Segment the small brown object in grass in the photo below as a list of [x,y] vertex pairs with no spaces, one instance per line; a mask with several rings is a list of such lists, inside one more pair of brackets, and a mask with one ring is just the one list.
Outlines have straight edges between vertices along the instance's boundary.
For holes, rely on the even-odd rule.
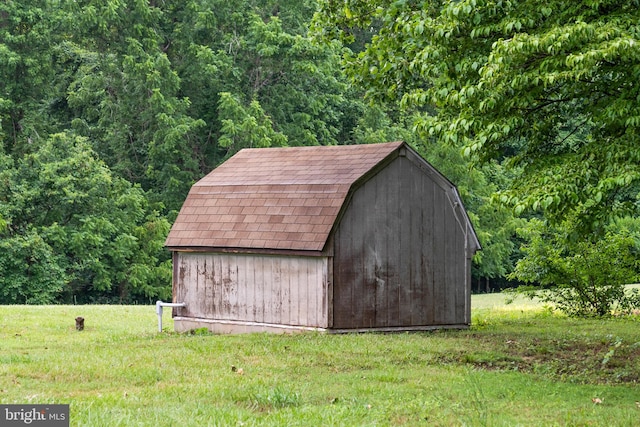
[[75,318],[76,324],[76,330],[80,331],[84,330],[84,320],[86,320],[82,317],[77,317]]

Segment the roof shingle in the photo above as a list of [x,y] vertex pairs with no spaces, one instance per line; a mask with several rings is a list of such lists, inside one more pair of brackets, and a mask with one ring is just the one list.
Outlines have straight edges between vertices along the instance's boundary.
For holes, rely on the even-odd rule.
[[402,142],[389,143],[363,145],[243,149],[199,181],[192,187],[174,224],[165,243],[167,247],[257,249],[319,251],[323,249],[352,184],[402,146]]

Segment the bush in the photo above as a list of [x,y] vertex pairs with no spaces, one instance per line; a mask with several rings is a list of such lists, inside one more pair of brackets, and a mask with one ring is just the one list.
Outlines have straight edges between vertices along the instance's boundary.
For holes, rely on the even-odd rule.
[[58,259],[53,250],[40,236],[33,232],[11,237],[0,237],[0,304],[49,304],[55,302],[63,290],[64,284],[64,272],[58,265]]
[[637,281],[640,276],[639,271],[640,236],[636,233],[620,227],[607,231],[602,238],[592,241],[574,241],[561,229],[548,227],[542,221],[534,220],[520,233],[529,243],[522,249],[525,255],[517,264],[512,277],[534,285],[519,289],[531,296],[552,304],[567,315],[583,317],[592,316],[606,316],[616,313],[624,314],[640,308],[640,294],[637,289],[630,289],[625,285]]

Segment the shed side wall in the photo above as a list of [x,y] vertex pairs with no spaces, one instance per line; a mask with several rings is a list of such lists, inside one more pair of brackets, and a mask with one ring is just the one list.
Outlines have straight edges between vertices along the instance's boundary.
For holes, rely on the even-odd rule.
[[184,308],[179,309],[178,315],[182,318],[186,318],[249,322],[325,328],[328,326],[329,277],[327,271],[328,257],[296,257],[216,253],[198,253],[176,252],[174,256],[174,296],[176,301],[187,303]]
[[465,243],[469,230],[461,226],[455,215],[451,199],[445,190],[406,157],[399,157],[355,191],[335,232],[334,241],[334,298],[333,327],[348,329],[362,328],[468,324],[468,266]]

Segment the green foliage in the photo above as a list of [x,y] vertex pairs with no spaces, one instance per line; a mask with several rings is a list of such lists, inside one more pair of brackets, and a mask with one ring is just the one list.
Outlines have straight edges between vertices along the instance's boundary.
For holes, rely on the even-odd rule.
[[229,93],[221,93],[218,108],[218,112],[222,125],[218,142],[223,147],[227,148],[229,157],[243,148],[255,148],[277,146],[286,146],[287,137],[281,133],[274,131],[270,120],[256,100],[252,101],[247,108],[242,106],[238,98]]
[[[150,2],[131,0],[29,0],[0,3],[0,231],[3,245],[13,245],[15,260],[4,264],[15,285],[25,284],[39,272],[33,286],[4,300],[13,302],[37,300],[28,289],[51,288],[39,302],[52,301],[125,301],[168,296],[171,270],[167,252],[162,248],[170,220],[174,219],[191,185],[236,150],[245,147],[349,143],[353,126],[364,107],[357,93],[350,92],[339,66],[339,45],[317,45],[307,35],[306,24],[315,9],[315,1],[233,0],[201,0]],[[28,269],[21,260],[30,257],[41,260],[41,269]],[[43,275],[50,268],[51,282]]]
[[179,78],[165,54],[158,50],[147,50],[141,40],[130,38],[125,40],[113,50],[100,54],[85,50],[81,45],[88,43],[82,39],[73,44],[67,43],[61,49],[65,62],[73,62],[78,67],[67,88],[67,101],[73,118],[71,124],[74,131],[90,138],[94,145],[94,149],[114,171],[131,182],[138,183],[156,195],[155,199],[163,201],[169,210],[178,210],[184,195],[200,174],[198,158],[194,156],[195,149],[191,143],[205,122],[186,116],[189,100],[178,98]]
[[425,110],[416,130],[462,148],[465,154],[483,159],[509,159],[509,165],[521,172],[520,179],[502,193],[500,200],[509,205],[519,214],[527,210],[542,211],[551,222],[559,223],[570,216],[580,234],[602,233],[610,218],[637,212],[640,186],[640,152],[637,148],[640,123],[639,88],[636,82],[640,72],[640,9],[638,0],[616,1],[555,1],[526,0],[506,1],[466,0],[419,1],[354,0],[343,2],[322,1],[315,25],[323,36],[352,38],[351,28],[370,28],[375,32],[363,52],[344,56],[353,79],[366,88],[370,98],[393,100],[408,108]]
[[413,138],[407,127],[401,122],[397,124],[381,106],[374,105],[369,108],[365,109],[357,120],[357,124],[353,131],[353,140],[360,144],[376,143],[382,141],[391,141],[402,140],[411,143]]
[[[293,5],[269,1],[247,1],[192,0],[185,2],[164,2],[158,5],[141,2],[114,1],[104,2],[69,2],[66,8],[68,21],[82,15],[73,25],[74,31],[58,45],[58,61],[64,72],[65,86],[61,85],[73,131],[90,138],[95,150],[113,171],[131,182],[140,184],[153,200],[163,203],[169,217],[174,217],[191,185],[235,150],[245,146],[281,145],[284,137],[293,145],[337,144],[352,121],[343,111],[359,100],[351,101],[345,96],[347,87],[341,74],[336,47],[313,44],[300,24],[310,16],[312,5],[306,1]],[[233,93],[240,109],[234,112],[226,93]],[[273,137],[275,141],[256,143],[260,139]],[[272,128],[269,136],[260,127]],[[245,137],[251,141],[236,142]]]
[[60,266],[61,258],[50,245],[45,242],[38,234],[31,230],[23,234],[0,238],[0,304],[50,304],[58,300],[64,289],[65,281],[65,272]]
[[[138,298],[166,296],[170,279],[170,268],[163,258],[162,247],[169,223],[151,210],[141,189],[116,176],[99,160],[84,139],[58,133],[45,142],[38,151],[19,160],[14,168],[4,170],[1,176],[7,185],[0,190],[0,209],[8,225],[1,244],[12,247],[11,251],[3,252],[3,264],[7,272],[0,287],[7,297],[3,302],[22,302],[15,291],[9,292],[17,286],[22,287],[29,302],[51,302],[54,297],[70,300],[88,301],[101,296],[122,301],[129,301]],[[37,264],[23,270],[21,277],[20,263]],[[42,289],[42,296],[37,296],[27,289]]]
[[63,269],[59,267],[60,256],[55,251],[42,237],[32,230],[22,230],[18,233],[11,233],[11,218],[15,215],[15,211],[10,200],[11,187],[15,185],[17,172],[11,157],[4,155],[0,152],[0,303],[51,303],[56,301],[62,293],[65,283]]
[[327,145],[350,142],[348,128],[355,121],[354,112],[362,102],[350,92],[339,66],[339,44],[317,45],[307,36],[304,22],[310,18],[314,8],[313,2],[235,1],[203,0],[190,2],[168,13],[180,18],[169,37],[171,43],[166,52],[182,80],[181,92],[191,100],[189,113],[205,120],[208,126],[205,133],[200,135],[200,148],[207,153],[210,168],[230,153],[218,143],[224,124],[213,105],[224,103],[223,94],[231,93],[243,104],[256,103],[271,120],[274,130],[283,134],[291,145]]
[[18,2],[13,1],[0,3],[0,150],[9,153],[20,153],[29,149],[29,144],[38,140],[48,129],[48,122],[41,119],[46,117],[49,98],[48,90],[50,82],[54,80],[55,72],[51,59],[51,50],[57,40],[53,28],[59,24],[59,16],[55,9],[50,9],[48,0],[26,0]]
[[288,138],[291,145],[331,145],[347,142],[338,140],[344,108],[354,103],[346,97],[347,87],[338,67],[340,58],[336,53],[336,45],[316,45],[306,36],[287,34],[278,18],[272,18],[267,23],[255,16],[251,21],[242,55],[242,67],[246,69],[248,92],[256,97]]
[[535,284],[543,288],[534,287],[527,290],[530,295],[552,304],[564,313],[574,316],[606,316],[616,313],[628,314],[640,308],[640,294],[637,289],[627,290],[625,285],[640,280],[640,235],[624,230],[610,231],[601,239],[594,241],[572,241],[562,229],[554,228],[549,229],[542,221],[534,220],[528,226],[520,231],[528,244],[523,248],[524,256],[517,264],[513,276],[523,281]]
[[[170,221],[174,219],[191,185],[230,155],[244,147],[349,144],[405,139],[457,183],[470,210],[485,251],[478,257],[474,274],[495,278],[511,270],[514,245],[510,242],[514,227],[512,213],[491,203],[489,192],[505,189],[506,173],[497,162],[480,170],[473,169],[458,147],[447,146],[442,139],[415,137],[413,120],[418,119],[417,131],[423,129],[423,114],[434,111],[430,104],[402,111],[392,103],[376,102],[402,99],[416,88],[429,89],[422,75],[384,59],[388,49],[374,53],[381,62],[371,69],[373,76],[391,75],[376,90],[352,71],[351,76],[368,91],[375,104],[365,104],[360,87],[350,84],[341,67],[341,55],[347,50],[337,38],[322,44],[308,34],[308,23],[318,4],[312,0],[198,0],[150,2],[134,0],[26,0],[0,3],[0,231],[4,244],[14,243],[17,264],[5,264],[17,276],[19,260],[32,255],[52,270],[50,287],[44,278],[37,283],[52,290],[46,298],[69,302],[74,295],[82,301],[140,300],[169,293],[170,264],[162,245]],[[378,28],[384,33],[390,17],[406,13],[399,2],[380,2],[381,8],[365,16],[369,2],[330,4],[368,27],[359,32],[354,47],[363,45]],[[405,63],[418,48],[402,31],[397,31],[401,51],[392,58]],[[403,2],[411,11],[418,11],[416,2]],[[427,11],[435,13],[439,2]]]

